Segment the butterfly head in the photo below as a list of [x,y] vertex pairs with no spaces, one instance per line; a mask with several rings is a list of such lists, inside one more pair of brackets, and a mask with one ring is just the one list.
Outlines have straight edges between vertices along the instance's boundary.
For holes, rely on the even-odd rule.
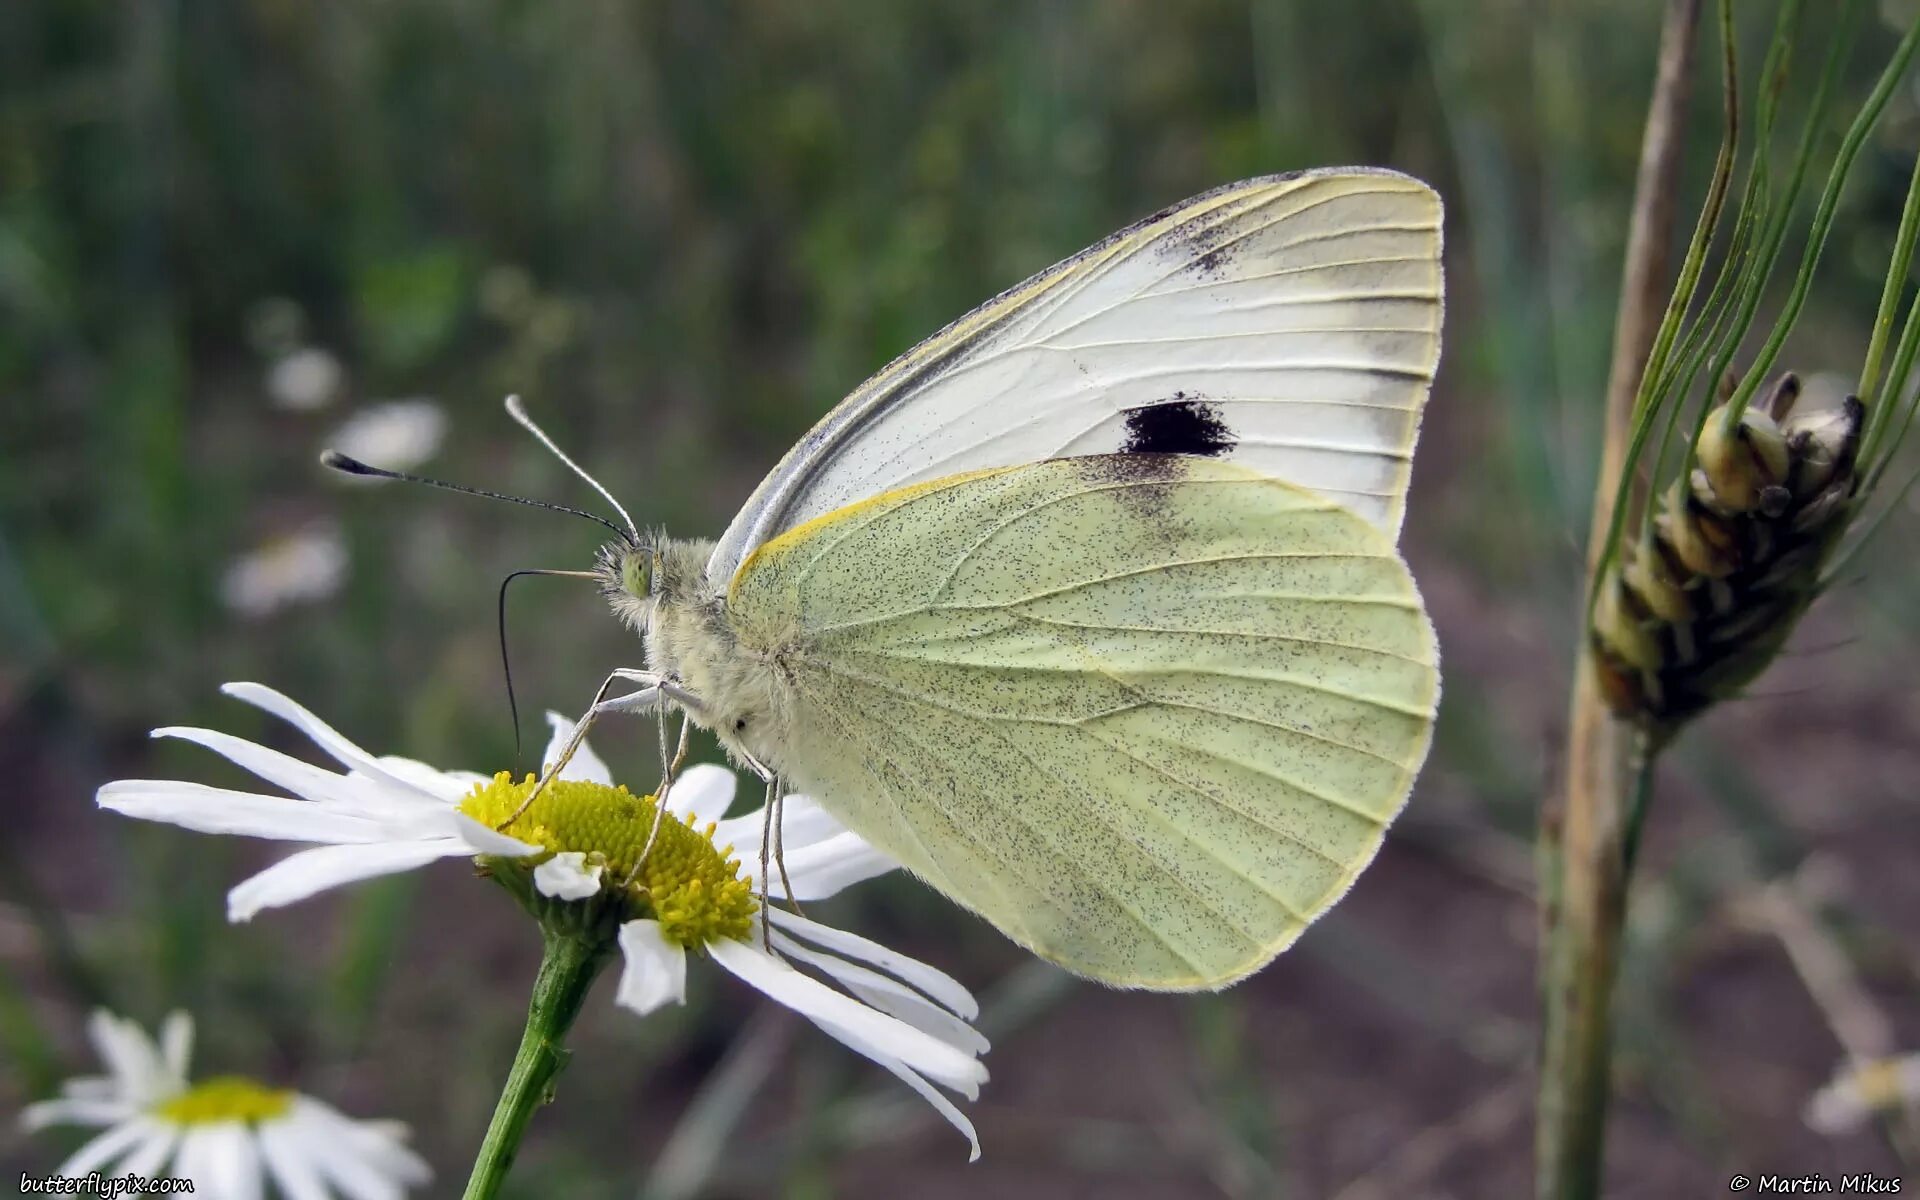
[[659,539],[642,537],[612,541],[602,547],[597,556],[594,571],[600,582],[602,591],[617,615],[637,631],[643,630],[657,595],[660,578]]

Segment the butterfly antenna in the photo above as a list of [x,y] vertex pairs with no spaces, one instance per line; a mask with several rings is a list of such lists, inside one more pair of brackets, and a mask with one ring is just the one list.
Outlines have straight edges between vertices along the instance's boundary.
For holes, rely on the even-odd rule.
[[497,606],[499,642],[507,697],[514,736],[514,761],[517,765],[521,760],[523,747],[516,695],[511,672],[506,616],[506,606],[508,587],[515,579],[527,576],[554,576],[597,580],[597,576],[590,572],[554,569],[523,569],[511,572],[502,581],[499,589]]
[[506,397],[505,406],[507,413],[565,465],[603,497],[626,523],[632,542],[637,545],[641,540],[637,527],[628,513],[606,488],[563,451],[529,416],[520,397],[515,394]]
[[330,448],[319,456],[320,465],[342,473],[356,476],[388,479],[421,484],[463,494],[498,500],[578,516],[601,524],[623,540],[631,542],[630,532],[595,514],[567,506],[448,482],[432,478],[372,466]]

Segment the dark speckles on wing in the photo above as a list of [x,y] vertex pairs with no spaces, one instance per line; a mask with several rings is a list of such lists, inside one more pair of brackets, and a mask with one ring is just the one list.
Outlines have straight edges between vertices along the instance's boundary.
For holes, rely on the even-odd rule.
[[1182,454],[1203,457],[1220,457],[1229,453],[1237,442],[1215,406],[1182,393],[1177,393],[1168,400],[1128,410],[1126,417],[1126,436],[1120,448],[1122,454]]

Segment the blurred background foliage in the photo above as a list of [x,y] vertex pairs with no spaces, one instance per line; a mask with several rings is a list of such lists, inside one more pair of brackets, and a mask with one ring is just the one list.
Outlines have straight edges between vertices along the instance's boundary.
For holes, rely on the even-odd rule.
[[[946,1195],[1515,1195],[1526,1187],[1532,1036],[1531,833],[1563,710],[1598,402],[1659,7],[1599,0],[951,3],[623,3],[16,0],[0,7],[0,756],[9,818],[0,856],[0,1110],[11,1111],[85,1064],[80,1018],[103,1001],[149,1022],[177,1004],[202,1016],[205,1068],[267,1072],[364,1113],[408,1118],[449,1195],[464,1173],[516,1035],[537,943],[511,904],[446,866],[226,928],[223,890],[279,851],[100,817],[90,791],[117,775],[229,780],[201,751],[146,742],[150,726],[193,722],[277,740],[283,734],[214,690],[231,678],[281,686],[371,748],[490,770],[514,761],[496,648],[493,589],[512,568],[585,566],[596,539],[584,522],[412,489],[344,485],[313,462],[347,417],[398,397],[430,397],[447,421],[424,471],[505,491],[582,503],[582,488],[498,411],[512,391],[646,523],[712,535],[786,446],[867,372],[986,297],[1148,211],[1236,177],[1331,163],[1388,164],[1432,180],[1449,200],[1447,352],[1421,451],[1407,547],[1440,626],[1448,683],[1437,750],[1391,847],[1343,906],[1274,969],[1219,997],[1122,996],[1067,982],[905,879],[860,888],[835,915],[943,965],[987,996],[995,1078],[976,1112],[988,1150],[979,1167],[881,1074],[706,977],[686,1009],[641,1024],[594,1003],[557,1105],[539,1115],[516,1178],[519,1196]],[[1906,1047],[1920,1044],[1920,888],[1911,879],[1916,748],[1914,522],[1885,537],[1863,582],[1826,602],[1762,697],[1716,714],[1673,764],[1624,976],[1615,1171],[1622,1195],[1717,1191],[1729,1169],[1889,1169],[1894,1151],[1873,1131],[1821,1138],[1798,1115],[1841,1056],[1821,1009],[1749,903],[1757,885],[1813,862],[1822,885],[1808,901]],[[1847,194],[1813,307],[1783,361],[1844,391],[1864,345],[1920,125],[1912,90],[1899,96]],[[640,656],[587,587],[546,579],[520,585],[509,621],[523,708],[577,711],[605,670]],[[1696,198],[1718,135],[1714,75],[1701,79],[1688,167]],[[51,1166],[60,1147],[0,1132],[0,1173]],[[1894,35],[1869,19],[1847,82],[1863,93]],[[650,770],[648,726],[598,739],[638,781]],[[231,582],[238,561],[305,581],[252,603]],[[287,546],[320,528],[330,572]],[[1742,6],[1751,65],[1771,16]]]

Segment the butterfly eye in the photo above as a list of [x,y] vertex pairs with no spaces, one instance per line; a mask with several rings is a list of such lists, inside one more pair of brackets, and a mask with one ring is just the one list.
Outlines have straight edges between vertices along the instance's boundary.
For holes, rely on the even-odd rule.
[[653,556],[648,550],[631,550],[625,557],[621,567],[621,581],[623,590],[637,598],[646,598],[650,595],[653,576]]

